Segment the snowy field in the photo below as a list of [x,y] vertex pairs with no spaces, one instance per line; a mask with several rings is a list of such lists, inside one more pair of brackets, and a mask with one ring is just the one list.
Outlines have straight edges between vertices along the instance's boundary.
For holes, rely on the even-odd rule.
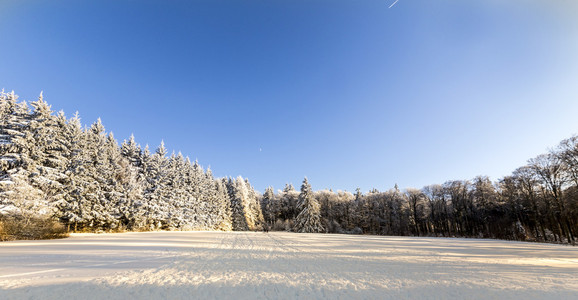
[[278,233],[227,232],[149,232],[114,234],[76,234],[64,240],[0,242],[0,299],[449,299],[578,299],[578,247],[556,245],[488,240]]

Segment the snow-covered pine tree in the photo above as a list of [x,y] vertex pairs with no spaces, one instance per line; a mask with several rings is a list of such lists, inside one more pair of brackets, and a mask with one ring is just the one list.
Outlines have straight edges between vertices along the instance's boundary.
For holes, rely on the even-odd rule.
[[321,223],[320,205],[314,197],[311,186],[308,182],[306,176],[301,187],[301,191],[299,195],[298,205],[297,207],[300,212],[299,213],[296,218],[294,226],[294,231],[304,233],[315,233],[324,232],[325,230]]
[[185,158],[181,156],[180,160],[182,164],[180,171],[180,175],[182,179],[182,192],[180,202],[181,210],[180,214],[183,221],[181,228],[181,230],[193,230],[198,225],[197,212],[199,208],[198,202],[199,204],[198,194],[195,189],[194,185],[198,184],[198,177],[192,163],[188,157]]
[[205,225],[207,229],[215,229],[221,221],[220,217],[222,217],[219,213],[220,205],[217,192],[215,183],[210,166],[205,172],[203,178],[202,191],[203,189],[203,199],[202,199],[205,204],[205,214],[206,216]]
[[142,151],[140,145],[137,144],[135,140],[134,135],[131,134],[129,140],[124,140],[121,146],[121,153],[133,166],[138,168],[142,168]]
[[245,212],[247,220],[248,225],[250,230],[261,230],[264,223],[263,213],[262,212],[258,194],[257,193],[249,182],[248,179],[244,179],[245,190],[247,191],[246,198],[244,199],[245,203]]
[[33,142],[29,150],[29,155],[34,164],[29,178],[32,185],[43,191],[45,197],[46,205],[51,205],[57,203],[62,200],[65,192],[66,174],[66,167],[68,163],[66,156],[67,149],[65,149],[62,139],[63,133],[62,123],[66,120],[62,113],[55,117],[50,107],[44,100],[41,92],[38,100],[30,103],[34,110],[29,119],[29,129]]
[[[298,213],[297,209],[297,205],[299,194],[295,189],[292,184],[286,184],[280,196],[280,207],[279,214],[280,218],[289,221],[287,222],[292,222],[296,217]],[[287,226],[286,230],[291,230],[290,226]]]
[[24,131],[27,126],[27,110],[21,104],[17,102],[17,96],[13,93],[5,93],[3,89],[0,95],[0,175],[2,180],[10,181],[10,175],[14,173],[16,168],[21,167],[23,163],[21,154],[23,150],[17,141],[26,135]]
[[145,161],[142,162],[147,166],[145,171],[147,182],[147,186],[144,194],[148,207],[149,214],[148,218],[150,229],[165,229],[169,227],[167,223],[170,218],[170,206],[167,200],[168,157],[166,157],[167,151],[162,140],[160,145],[155,152],[155,153],[146,158],[148,147],[145,147]]
[[261,199],[261,206],[265,223],[270,228],[273,226],[276,220],[276,212],[274,209],[274,205],[275,197],[273,189],[270,185],[269,187],[267,187]]
[[3,89],[0,93],[0,201],[1,209],[9,205],[10,192],[13,181],[13,176],[21,170],[22,163],[21,154],[22,150],[20,145],[14,142],[20,137],[26,135],[23,131],[27,124],[25,119],[26,115],[22,115],[17,98],[14,92],[10,93],[5,93]]
[[104,150],[107,159],[105,168],[109,170],[105,192],[110,208],[110,213],[114,220],[109,229],[118,229],[121,225],[123,229],[134,225],[133,214],[133,202],[140,199],[142,195],[142,190],[138,184],[137,179],[138,174],[136,168],[123,156],[116,140],[115,140],[112,132],[108,134]]
[[235,179],[230,179],[227,181],[227,185],[229,196],[231,203],[231,211],[233,230],[239,231],[250,230],[260,230],[264,221],[258,197],[256,193],[248,181],[239,176]]
[[143,220],[140,220],[145,224],[145,228],[149,230],[153,230],[159,227],[160,213],[158,208],[159,206],[157,201],[153,201],[153,193],[155,189],[154,184],[153,176],[156,176],[157,172],[153,162],[153,154],[150,152],[148,144],[143,149],[141,155],[142,173],[143,201],[143,205],[141,209]]
[[121,193],[121,200],[118,209],[120,214],[119,221],[122,226],[130,230],[138,230],[146,228],[146,224],[144,216],[145,212],[143,208],[144,204],[143,197],[143,183],[139,178],[138,170],[125,159],[123,159],[118,161],[120,172],[117,174],[119,182],[122,186]]
[[107,135],[100,118],[86,130],[86,142],[84,150],[86,162],[84,166],[85,175],[84,182],[86,188],[84,192],[85,199],[89,201],[91,207],[88,226],[93,230],[107,229],[112,227],[116,222],[114,214],[115,214],[114,204],[109,197],[111,189],[110,187],[114,172],[110,164],[110,151],[107,151]]
[[168,158],[167,173],[167,191],[165,195],[167,201],[170,206],[168,225],[169,229],[181,229],[185,228],[190,229],[188,225],[189,221],[187,217],[187,199],[189,198],[189,194],[187,190],[186,177],[186,170],[187,166],[186,161],[182,154],[179,151],[178,155],[173,154]]
[[245,231],[249,229],[245,215],[244,198],[244,194],[246,194],[244,182],[240,177],[236,180],[229,178],[227,182],[227,187],[230,203],[231,201],[231,207],[232,229],[235,231]]
[[190,200],[190,204],[192,211],[192,219],[194,222],[193,226],[197,229],[204,229],[208,228],[208,218],[209,220],[207,202],[209,197],[206,185],[206,180],[204,171],[200,164],[195,160],[192,165],[191,173],[190,193],[191,195]]
[[200,194],[200,201],[201,213],[199,217],[201,223],[204,228],[212,230],[218,229],[220,227],[226,228],[226,211],[224,211],[223,203],[224,199],[217,189],[217,186],[212,174],[212,172],[209,167],[202,175],[199,188]]
[[233,230],[232,221],[231,210],[229,198],[226,185],[224,179],[217,179],[213,182],[215,183],[217,200],[218,205],[217,218],[218,223],[217,223],[215,228],[216,230],[229,231]]
[[192,163],[180,154],[168,157],[163,143],[152,156],[146,147],[142,152],[132,136],[119,147],[112,133],[107,134],[100,120],[83,130],[78,114],[68,120],[62,111],[55,116],[41,94],[38,101],[32,102],[33,113],[24,102],[18,104],[16,95],[1,92],[0,98],[0,200],[4,208],[24,199],[34,204],[51,202],[57,210],[59,219],[72,230],[107,230],[116,228],[120,224],[129,229],[150,228],[180,229],[184,228],[230,230],[233,226],[233,214],[231,205],[237,202],[239,230],[258,229],[264,221],[258,195],[247,180],[240,177],[228,184],[214,178],[210,170],[204,171],[198,162]]
[[76,113],[73,118],[62,124],[62,119],[59,118],[59,125],[61,128],[61,138],[60,143],[63,145],[64,153],[67,163],[65,170],[67,176],[64,184],[66,187],[64,190],[62,200],[56,203],[61,221],[67,226],[69,230],[78,230],[84,228],[89,217],[90,206],[90,202],[85,196],[85,192],[90,185],[86,183],[93,181],[87,175],[85,167],[86,162],[84,149],[86,142],[86,135],[83,131],[78,113]]
[[215,229],[220,221],[219,218],[219,205],[217,197],[217,192],[213,176],[212,171],[209,166],[205,172],[204,172],[202,188],[203,192],[203,198],[202,200],[205,204],[205,211],[206,217],[204,226],[208,229]]
[[18,97],[12,92],[10,93],[0,92],[0,214],[7,214],[23,216],[28,215],[48,213],[44,200],[46,195],[40,190],[30,184],[30,177],[34,170],[35,162],[31,157],[30,150],[34,145],[34,140],[30,130],[30,112],[28,106],[25,102],[17,102]]
[[68,185],[71,182],[69,177],[70,173],[68,168],[70,163],[69,160],[71,151],[68,143],[66,139],[66,129],[68,121],[63,111],[59,111],[55,117],[55,124],[57,133],[56,137],[56,145],[58,145],[58,153],[59,157],[56,169],[58,170],[59,177],[59,183],[62,185],[59,191],[59,197],[53,197],[52,205],[54,206],[57,211],[55,216],[59,218],[62,216],[60,209],[59,211],[60,206],[64,205],[66,196],[69,192]]
[[124,183],[124,187],[127,203],[121,208],[121,219],[123,224],[130,230],[140,230],[146,228],[146,214],[147,212],[144,197],[145,185],[146,181],[144,171],[143,152],[140,146],[136,142],[134,137],[131,133],[129,140],[124,140],[121,146],[121,154],[128,163],[127,170],[130,174],[128,182]]

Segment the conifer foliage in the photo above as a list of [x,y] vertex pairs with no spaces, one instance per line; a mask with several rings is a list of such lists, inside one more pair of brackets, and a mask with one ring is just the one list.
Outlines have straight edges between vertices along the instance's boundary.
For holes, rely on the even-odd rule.
[[276,194],[270,186],[261,197],[245,178],[214,178],[212,172],[179,153],[169,153],[163,142],[154,151],[141,147],[132,135],[119,146],[112,132],[107,132],[100,119],[84,128],[77,113],[70,120],[61,112],[55,114],[42,95],[29,105],[14,94],[1,91],[0,96],[0,240],[9,235],[19,235],[24,238],[54,237],[62,233],[57,227],[63,225],[70,231],[149,230],[254,230],[269,229],[311,233],[320,232],[395,235],[483,237],[576,244],[578,230],[578,136],[563,141],[549,153],[538,156],[496,183],[483,176],[468,180],[454,180],[417,189],[400,190],[397,186],[387,191],[372,190],[364,194],[358,189],[355,195],[350,192],[326,190],[314,192],[306,177],[299,192],[290,184]]
[[232,229],[237,231],[254,230],[261,230],[264,224],[264,220],[260,204],[259,197],[250,184],[248,180],[239,176],[235,179],[229,178],[226,183],[231,203],[232,225]]
[[306,178],[305,178],[301,187],[297,207],[299,213],[296,218],[294,227],[294,231],[304,233],[315,233],[324,232],[325,230],[321,223],[320,205],[315,198],[310,184]]
[[237,218],[245,220],[246,226],[239,226],[241,230],[258,229],[263,219],[255,192],[247,180],[240,177],[233,181],[235,185],[230,187],[221,179],[215,179],[210,170],[204,170],[196,161],[192,162],[181,154],[169,154],[163,142],[151,155],[148,147],[140,148],[133,135],[119,146],[111,131],[107,132],[100,119],[86,128],[82,127],[78,114],[69,119],[62,112],[54,113],[41,94],[38,100],[31,103],[31,108],[24,102],[19,102],[15,94],[2,91],[0,95],[0,222],[4,219],[29,215],[43,215],[47,218],[60,221],[71,231],[144,230],[164,229],[169,230],[233,230],[233,207],[238,204],[242,207]]

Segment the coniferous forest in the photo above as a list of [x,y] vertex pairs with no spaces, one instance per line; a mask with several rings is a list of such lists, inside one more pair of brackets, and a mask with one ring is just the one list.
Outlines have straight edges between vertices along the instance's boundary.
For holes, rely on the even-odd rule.
[[155,150],[140,146],[132,136],[120,144],[99,120],[89,126],[83,126],[78,115],[69,118],[62,112],[55,113],[42,97],[30,103],[19,101],[15,94],[2,92],[0,96],[0,239],[59,237],[69,232],[172,230],[285,230],[299,232],[316,232],[391,235],[491,238],[575,244],[578,227],[578,137],[571,137],[561,142],[554,150],[531,159],[511,174],[494,183],[482,175],[470,180],[454,180],[417,189],[409,188],[402,191],[396,186],[386,191],[372,190],[364,195],[359,189],[354,193],[328,190],[314,191],[306,178],[298,191],[288,183],[281,192],[268,187],[261,196],[245,178],[214,178],[210,169],[205,169],[180,153],[169,153],[162,142]]

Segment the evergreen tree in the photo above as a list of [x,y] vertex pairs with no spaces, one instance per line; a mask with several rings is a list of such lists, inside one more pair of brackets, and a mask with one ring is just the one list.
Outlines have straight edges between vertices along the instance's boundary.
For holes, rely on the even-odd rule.
[[227,188],[229,196],[230,201],[232,224],[232,229],[236,231],[244,231],[249,230],[249,228],[245,214],[244,200],[246,193],[244,182],[241,177],[234,180],[230,177],[227,182]]
[[134,167],[138,168],[142,168],[142,152],[141,147],[137,144],[135,140],[134,135],[131,134],[129,140],[124,140],[121,146],[121,153]]
[[31,185],[43,192],[42,198],[37,198],[36,201],[40,202],[51,211],[53,211],[53,206],[60,202],[63,198],[65,191],[65,185],[67,180],[66,169],[67,163],[66,154],[66,150],[62,141],[63,131],[62,123],[66,121],[62,113],[55,117],[50,107],[45,101],[44,102],[42,92],[37,101],[31,102],[32,111],[29,117],[29,122],[27,130],[31,139],[29,142],[29,156],[31,164],[29,166],[30,173],[28,179]]
[[4,93],[0,93],[0,142],[0,175],[2,179],[10,181],[10,176],[19,173],[24,173],[31,163],[29,154],[32,141],[29,130],[29,109],[25,102],[19,103],[17,101],[18,97],[13,93]]
[[77,112],[74,117],[64,123],[62,119],[58,119],[62,134],[61,141],[65,150],[64,156],[66,157],[67,165],[65,169],[67,176],[62,200],[57,203],[60,218],[68,227],[68,229],[77,230],[83,227],[87,218],[85,217],[90,209],[90,205],[89,201],[85,196],[85,192],[91,179],[87,177],[85,170],[86,161],[84,152],[86,141],[86,136],[81,127],[80,119]]
[[262,228],[264,221],[258,195],[249,182],[247,178],[243,180],[244,189],[246,193],[243,198],[245,210],[245,216],[250,230],[262,230]]
[[307,178],[305,178],[301,187],[301,191],[299,195],[298,207],[299,213],[296,218],[294,227],[294,231],[304,233],[313,233],[324,232],[325,230],[321,223],[320,216],[320,206],[316,199],[314,198],[311,186],[308,182]]
[[[282,218],[291,222],[294,220],[298,213],[297,207],[299,192],[295,190],[292,184],[286,184],[282,192],[280,203],[281,210],[280,215]],[[290,230],[290,228],[287,229]]]
[[194,227],[200,229],[205,229],[209,216],[207,215],[208,205],[207,207],[208,194],[209,192],[206,188],[208,185],[207,181],[205,177],[204,171],[197,161],[192,164],[191,173],[191,182],[190,186],[191,190],[191,201],[190,205],[192,209],[193,217],[192,219]]
[[94,230],[98,230],[110,228],[115,220],[114,215],[114,207],[109,198],[110,186],[113,175],[113,171],[110,166],[109,161],[109,151],[107,151],[107,135],[104,127],[100,119],[95,122],[85,131],[86,141],[84,152],[84,160],[85,158],[83,177],[85,190],[83,195],[89,206],[89,212],[85,215],[88,227]]
[[213,182],[215,182],[216,194],[218,203],[218,207],[217,218],[218,222],[215,228],[216,230],[229,231],[233,230],[232,217],[231,211],[230,202],[225,181],[217,179]]
[[9,93],[2,91],[0,95],[0,204],[0,210],[16,216],[31,216],[35,214],[51,214],[44,192],[36,187],[31,182],[31,178],[37,176],[36,162],[32,156],[36,147],[33,134],[30,129],[30,123],[31,115],[28,106],[25,102],[17,102],[18,97],[13,92]]
[[265,191],[262,198],[261,203],[262,210],[263,212],[264,220],[268,227],[272,227],[276,220],[275,208],[274,207],[275,202],[275,197],[273,189],[270,185]]
[[[147,202],[149,210],[149,215],[148,217],[151,229],[166,229],[170,218],[170,208],[167,199],[167,194],[169,189],[168,184],[168,160],[166,156],[167,151],[163,141],[154,153],[147,158],[145,164],[146,164],[145,176],[148,182],[145,192],[145,198]],[[147,148],[145,148],[145,156],[147,153]]]
[[121,161],[122,169],[125,170],[125,179],[123,183],[126,202],[121,208],[121,223],[128,228],[134,230],[146,228],[146,208],[144,200],[145,182],[146,182],[144,169],[143,156],[143,152],[140,146],[136,142],[132,134],[127,142],[125,139],[121,145],[120,153],[125,159]]

